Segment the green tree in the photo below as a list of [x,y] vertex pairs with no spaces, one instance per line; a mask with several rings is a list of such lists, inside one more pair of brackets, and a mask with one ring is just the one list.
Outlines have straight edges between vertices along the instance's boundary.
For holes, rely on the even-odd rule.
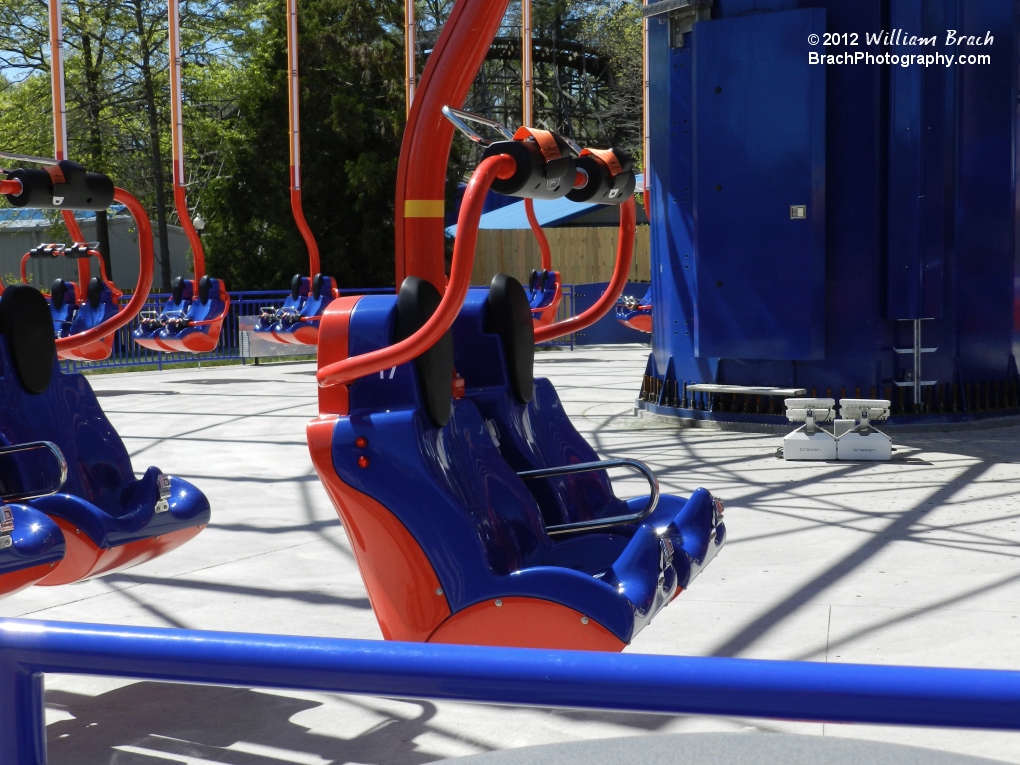
[[[393,198],[404,110],[402,67],[402,0],[304,0],[299,6],[303,191],[305,214],[319,244],[323,273],[335,277],[341,286],[389,285],[393,283]],[[278,2],[264,5],[265,22],[237,43],[248,63],[237,93],[238,114],[227,134],[223,155],[224,173],[211,181],[203,197],[203,213],[208,221],[207,235],[209,267],[235,288],[279,288],[289,284],[292,274],[308,272],[307,252],[292,217],[289,199],[289,162],[285,4]]]

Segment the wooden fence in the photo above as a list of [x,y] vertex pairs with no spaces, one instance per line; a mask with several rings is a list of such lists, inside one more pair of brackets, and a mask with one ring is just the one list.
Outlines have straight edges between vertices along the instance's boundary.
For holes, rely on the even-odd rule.
[[[545,229],[550,245],[554,270],[560,271],[563,284],[583,284],[609,281],[612,275],[616,253],[618,231],[617,227],[563,227]],[[494,274],[503,272],[525,283],[533,269],[539,268],[541,259],[539,249],[530,229],[516,230],[491,230],[480,230],[471,284],[487,285]],[[636,231],[634,259],[628,281],[650,281],[650,243],[648,226],[639,226]]]

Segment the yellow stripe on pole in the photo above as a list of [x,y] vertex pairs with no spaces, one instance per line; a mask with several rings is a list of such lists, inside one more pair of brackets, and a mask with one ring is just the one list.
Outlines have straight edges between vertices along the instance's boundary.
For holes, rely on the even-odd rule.
[[441,199],[439,200],[405,200],[404,207],[404,218],[442,218],[445,214],[445,201]]

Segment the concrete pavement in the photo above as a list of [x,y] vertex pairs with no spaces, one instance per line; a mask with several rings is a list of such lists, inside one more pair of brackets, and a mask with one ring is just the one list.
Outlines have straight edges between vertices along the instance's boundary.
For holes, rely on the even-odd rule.
[[[636,457],[655,468],[664,492],[685,494],[702,485],[725,500],[730,541],[708,570],[634,641],[628,651],[826,661],[1020,669],[1020,444],[1020,428],[896,436],[894,460],[885,464],[786,463],[775,458],[777,436],[674,430],[631,413],[648,347],[637,345],[542,351],[536,374],[551,377],[576,425],[604,457]],[[195,482],[213,502],[213,522],[199,537],[174,553],[120,574],[77,585],[32,589],[0,602],[0,615],[60,620],[381,639],[343,530],[310,465],[303,425],[316,414],[314,364],[301,363],[91,376],[107,414],[126,442],[138,473],[151,464]],[[49,675],[47,681],[50,763],[396,763],[400,765],[532,744],[655,732],[776,731],[869,738],[1020,762],[1020,734],[546,710],[203,687]],[[623,481],[623,490],[640,491],[640,483]]]

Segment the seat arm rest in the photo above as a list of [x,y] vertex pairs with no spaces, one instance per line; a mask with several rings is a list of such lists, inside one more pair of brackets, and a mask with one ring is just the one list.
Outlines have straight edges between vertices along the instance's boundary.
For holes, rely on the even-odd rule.
[[602,470],[614,467],[630,467],[643,475],[649,483],[650,493],[645,507],[638,513],[599,519],[547,526],[545,531],[550,535],[603,528],[632,523],[643,520],[652,514],[657,506],[659,497],[659,488],[657,479],[649,467],[642,462],[631,459],[614,459],[608,460],[574,464],[570,465],[519,472],[518,476],[524,480],[528,480]]

